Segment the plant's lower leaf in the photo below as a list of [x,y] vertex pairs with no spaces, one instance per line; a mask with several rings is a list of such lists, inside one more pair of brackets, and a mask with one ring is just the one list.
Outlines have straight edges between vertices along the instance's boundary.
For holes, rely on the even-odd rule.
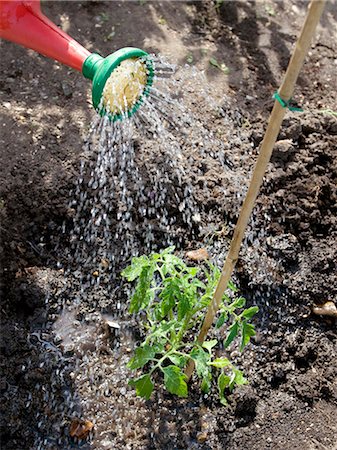
[[208,364],[210,365],[217,368],[223,368],[231,365],[231,362],[226,358],[217,358],[215,359]]
[[254,336],[255,336],[256,332],[255,331],[254,325],[250,324],[245,321],[242,322],[241,330],[242,336],[241,338],[240,351],[243,351],[244,347],[249,343],[251,337]]
[[190,356],[195,363],[196,370],[198,377],[202,379],[202,388],[204,392],[208,392],[203,389],[209,389],[212,377],[211,372],[209,365],[210,359],[210,354],[206,352],[200,347],[196,347],[191,351]]
[[225,406],[229,405],[225,396],[225,389],[229,386],[231,379],[229,376],[223,373],[221,373],[218,378],[218,388],[220,400],[221,404],[222,404]]
[[205,372],[203,379],[202,377],[201,387],[201,391],[206,394],[209,393],[209,392],[211,388],[212,376],[211,371],[210,371],[206,374]]
[[206,352],[200,347],[196,347],[191,350],[190,356],[193,360],[195,363],[197,375],[201,378],[203,377],[203,374],[208,372],[209,368],[208,364],[210,360],[210,355]]
[[186,376],[179,367],[173,365],[161,368],[164,374],[164,381],[166,389],[171,393],[179,396],[180,397],[187,397],[188,391],[186,380]]
[[137,395],[142,397],[148,400],[150,397],[154,388],[154,385],[151,379],[150,374],[146,374],[136,379],[131,379],[128,384],[134,387],[135,387]]
[[247,379],[244,377],[243,372],[238,369],[234,368],[233,369],[232,376],[230,377],[229,388],[231,391],[233,390],[235,386],[244,385],[248,383]]
[[152,347],[146,344],[144,346],[136,348],[135,351],[135,355],[132,357],[127,366],[132,370],[134,370],[142,367],[155,357],[157,351],[157,347]]

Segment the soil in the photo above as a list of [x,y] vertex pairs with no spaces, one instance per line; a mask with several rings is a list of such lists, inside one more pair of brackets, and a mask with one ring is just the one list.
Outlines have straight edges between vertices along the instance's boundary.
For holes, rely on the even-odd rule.
[[[251,230],[255,230],[253,243],[247,239],[237,266],[236,279],[249,302],[261,308],[256,320],[257,336],[242,357],[234,349],[231,356],[246,373],[250,383],[229,395],[229,408],[220,407],[216,394],[201,398],[196,384],[192,384],[189,399],[182,400],[160,391],[148,402],[133,398],[133,392],[126,385],[127,372],[120,371],[118,382],[109,387],[114,409],[112,422],[102,430],[100,405],[79,408],[78,416],[99,424],[89,438],[80,441],[69,438],[70,414],[62,405],[76,388],[82,397],[93,399],[89,383],[77,388],[70,371],[57,382],[59,364],[73,354],[70,343],[54,346],[43,337],[51,312],[61,296],[69,298],[73,295],[56,263],[63,251],[59,238],[61,224],[70,222],[69,195],[77,180],[83,144],[93,113],[90,103],[90,86],[78,73],[9,42],[2,42],[0,82],[1,96],[1,183],[0,206],[2,246],[1,311],[1,446],[5,450],[82,448],[91,449],[293,449],[336,449],[337,363],[336,321],[332,318],[314,315],[311,308],[337,299],[336,265],[337,255],[336,245],[337,165],[336,161],[337,117],[321,112],[336,106],[337,57],[336,41],[330,38],[336,33],[336,11],[333,2],[328,2],[293,96],[304,109],[303,113],[287,113],[254,213]],[[239,111],[245,138],[242,148],[229,145],[225,157],[238,173],[247,178],[255,161],[273,102],[271,96],[279,85],[304,18],[308,2],[274,2],[103,2],[99,1],[43,2],[43,9],[46,15],[89,49],[105,55],[122,46],[135,46],[166,55],[180,66],[188,63],[205,72],[212,94],[223,108],[223,115]],[[190,175],[200,208],[205,214],[198,237],[185,243],[185,250],[205,246],[213,256],[223,260],[240,205],[233,195],[222,197],[223,183],[231,183],[230,175],[218,176],[214,159],[208,158],[201,173],[191,166]],[[97,366],[115,370],[128,359],[100,329],[100,316],[88,299],[75,321],[82,334],[82,350],[87,352],[83,370],[92,356]],[[215,131],[225,125],[220,114],[216,119],[204,114],[204,119]],[[90,346],[90,335],[98,335],[102,349],[94,354]],[[212,57],[229,68],[225,74],[208,62]],[[191,105],[199,115],[199,104]],[[235,107],[228,108],[228,98]],[[96,417],[86,415],[95,410]]]

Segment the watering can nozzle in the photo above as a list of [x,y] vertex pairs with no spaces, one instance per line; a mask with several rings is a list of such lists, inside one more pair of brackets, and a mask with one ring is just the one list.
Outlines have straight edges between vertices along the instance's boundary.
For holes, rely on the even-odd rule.
[[104,58],[95,53],[90,54],[83,63],[82,72],[85,77],[91,79],[93,83],[92,88],[92,97],[93,105],[99,112],[102,116],[107,115],[113,121],[129,117],[136,112],[142,103],[145,96],[147,96],[153,81],[154,72],[152,60],[146,52],[140,49],[130,47],[126,47],[115,52]]
[[145,96],[149,94],[149,89],[152,84],[154,72],[153,63],[149,55],[142,50],[135,48],[123,48],[104,58],[97,54],[91,53],[76,41],[59,28],[42,13],[39,0],[0,0],[0,37],[12,41],[36,51],[82,72],[85,77],[93,80],[92,95],[93,105],[102,115],[106,115],[113,121],[129,117],[136,112],[143,101]]

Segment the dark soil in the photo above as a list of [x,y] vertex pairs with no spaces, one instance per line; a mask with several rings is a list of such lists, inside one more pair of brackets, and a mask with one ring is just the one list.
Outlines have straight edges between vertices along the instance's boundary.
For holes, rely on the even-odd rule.
[[[305,109],[304,113],[287,113],[254,213],[254,230],[260,230],[254,243],[246,242],[235,275],[249,303],[260,305],[260,313],[256,320],[257,336],[242,357],[234,349],[232,356],[247,374],[250,384],[239,389],[229,396],[229,408],[223,409],[215,394],[203,399],[194,383],[188,400],[181,400],[161,391],[150,401],[132,400],[133,391],[120,395],[127,382],[110,388],[123,423],[117,423],[106,430],[106,438],[80,442],[66,440],[70,419],[62,405],[76,387],[69,371],[63,380],[55,381],[60,362],[58,348],[53,350],[43,338],[45,324],[53,309],[53,301],[46,305],[46,295],[57,298],[62,290],[71,298],[71,286],[64,286],[63,270],[57,270],[56,262],[63,250],[62,243],[55,253],[61,224],[70,222],[69,192],[76,182],[83,142],[93,113],[89,103],[89,84],[78,73],[6,41],[2,43],[0,80],[1,98],[1,183],[0,206],[2,247],[1,310],[1,445],[6,450],[36,449],[37,436],[46,437],[45,449],[83,448],[90,449],[285,449],[336,449],[337,363],[336,322],[332,319],[316,316],[311,312],[312,306],[337,301],[336,271],[337,251],[336,240],[337,170],[336,155],[337,117],[319,112],[336,106],[336,42],[331,38],[336,30],[336,10],[333,2],[328,2],[318,31],[298,82],[294,97]],[[167,55],[180,65],[189,62],[205,72],[214,97],[228,109],[223,97],[231,99],[243,117],[246,140],[241,150],[247,168],[239,168],[238,149],[229,147],[226,159],[246,175],[254,163],[273,102],[270,98],[279,85],[304,18],[307,2],[225,2],[216,9],[214,2],[45,2],[43,7],[45,14],[90,49],[105,55],[120,47],[132,45]],[[240,205],[221,196],[223,182],[230,183],[230,176],[217,177],[217,169],[209,158],[201,177],[192,166],[190,173],[200,208],[209,215],[202,224],[199,240],[187,243],[185,247],[207,246],[215,258],[218,251],[224,256],[231,233],[220,234],[224,224],[233,225]],[[113,357],[113,345],[109,341],[96,364],[107,364]],[[229,67],[227,76],[208,63],[211,56]],[[82,327],[82,318],[96,310],[86,302],[78,322]],[[210,121],[210,127],[221,128],[222,118]],[[50,389],[57,393],[57,399],[48,399]],[[63,359],[69,357],[64,347]],[[94,422],[96,417],[83,417]]]

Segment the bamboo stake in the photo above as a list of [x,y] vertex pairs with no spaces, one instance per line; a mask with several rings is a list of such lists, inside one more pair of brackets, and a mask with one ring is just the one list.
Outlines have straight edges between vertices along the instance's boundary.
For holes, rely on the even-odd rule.
[[[198,343],[203,343],[206,336],[213,322],[223,296],[238,258],[244,234],[268,164],[287,108],[282,107],[280,103],[275,100],[266,131],[257,160],[249,187],[235,228],[233,236],[220,278],[211,303],[209,307],[198,338]],[[309,6],[307,14],[300,35],[298,39],[281,86],[279,91],[280,98],[287,102],[291,99],[298,76],[302,67],[312,39],[324,8],[325,0],[312,0]],[[194,369],[194,363],[191,359],[185,371],[188,380],[191,376]]]

